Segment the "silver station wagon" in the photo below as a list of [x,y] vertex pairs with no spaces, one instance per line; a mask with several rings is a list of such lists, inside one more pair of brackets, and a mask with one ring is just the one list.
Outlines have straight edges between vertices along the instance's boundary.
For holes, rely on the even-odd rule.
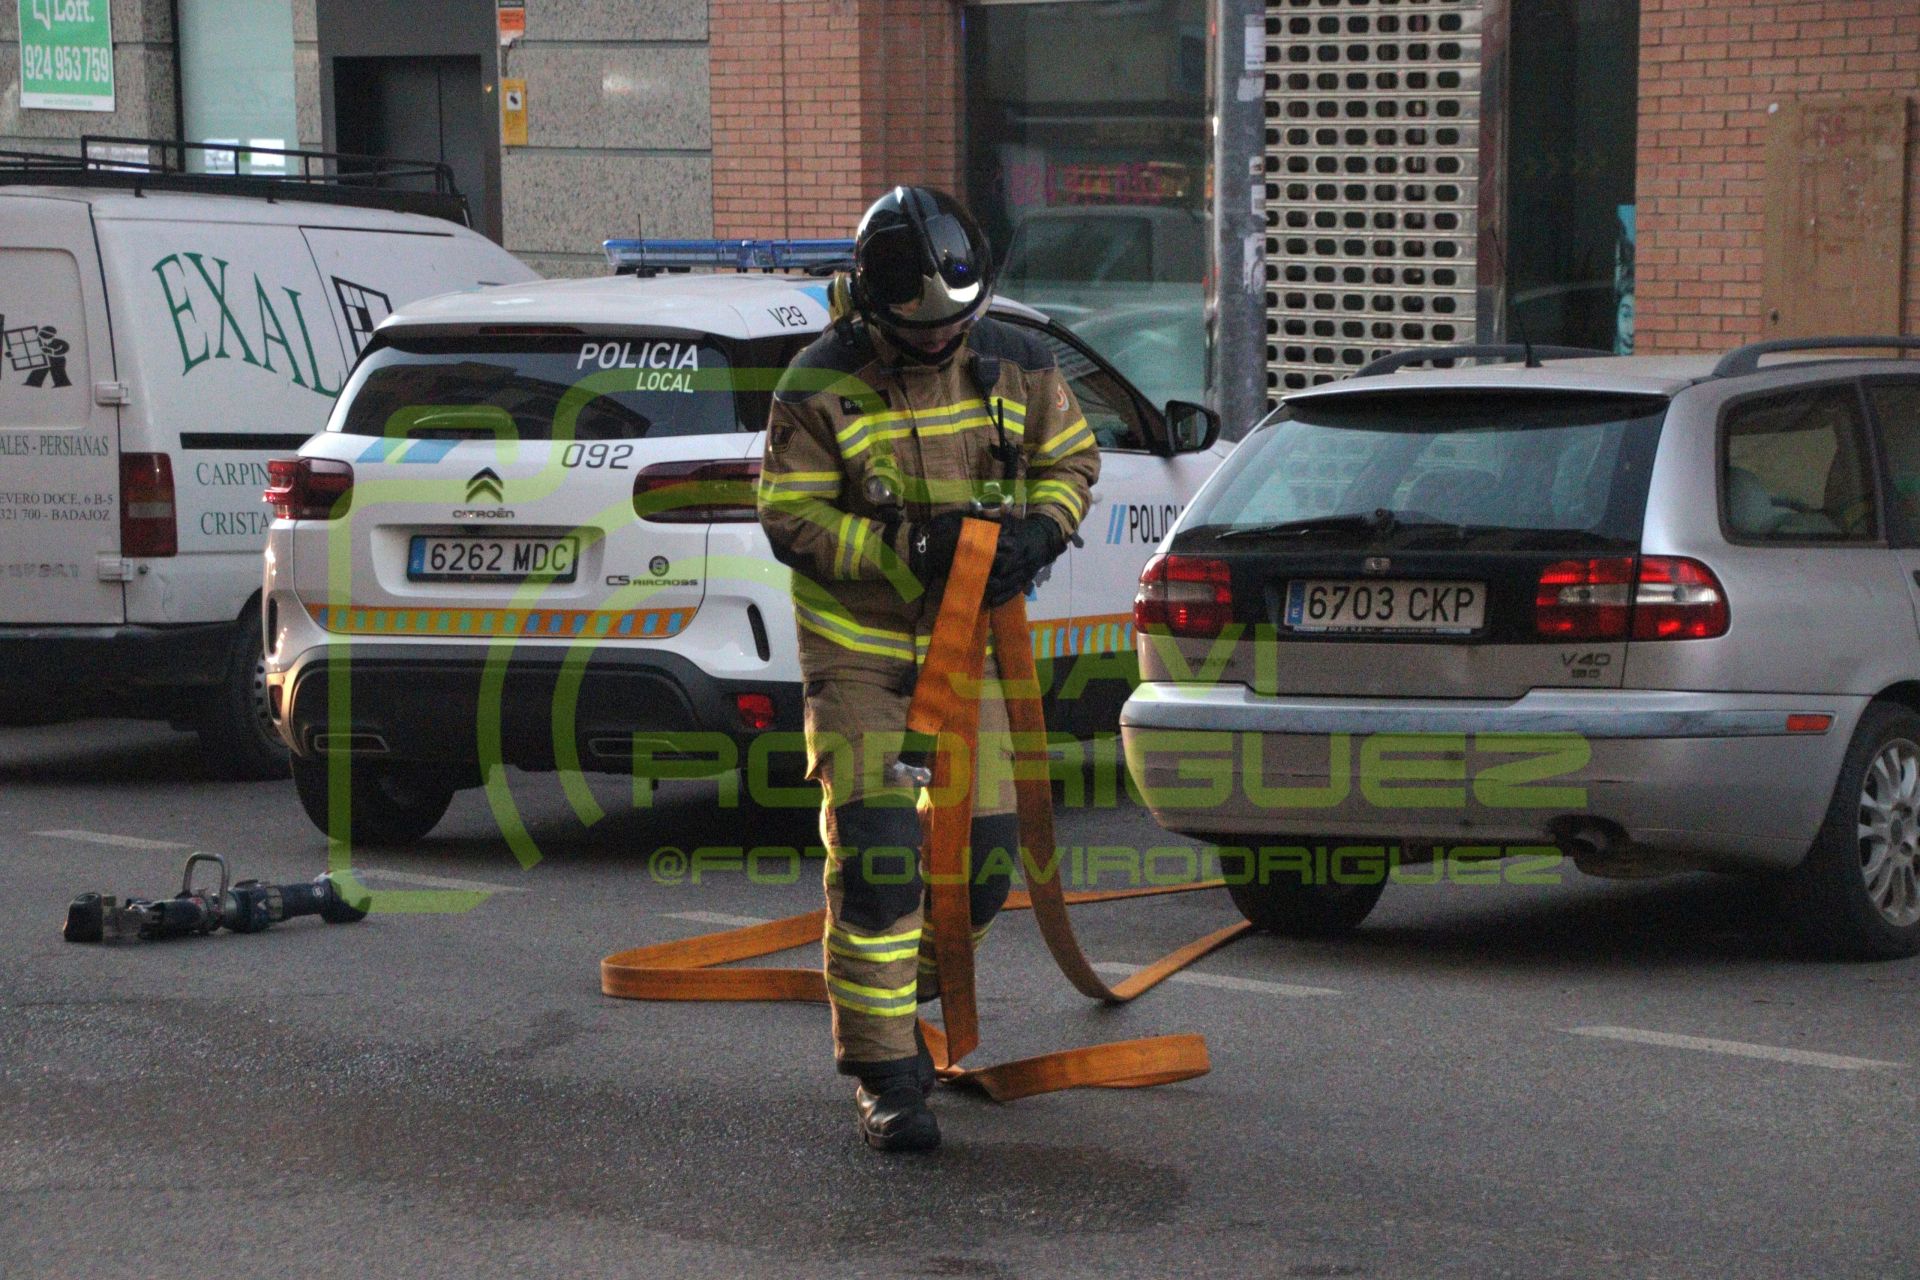
[[1292,395],[1241,444],[1180,519],[1144,573],[1136,607],[1142,681],[1121,714],[1127,763],[1161,825],[1218,844],[1234,901],[1257,926],[1290,933],[1329,933],[1358,925],[1402,863],[1424,868],[1525,854],[1611,877],[1700,869],[1777,875],[1808,942],[1825,955],[1892,958],[1920,948],[1920,362],[1859,353],[1920,350],[1920,337],[1773,340],[1714,357],[1536,358],[1518,348],[1432,349],[1389,356],[1353,378]]

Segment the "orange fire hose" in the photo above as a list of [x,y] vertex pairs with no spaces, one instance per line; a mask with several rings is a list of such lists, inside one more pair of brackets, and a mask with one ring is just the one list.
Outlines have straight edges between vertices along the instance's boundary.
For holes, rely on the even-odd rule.
[[[955,768],[973,768],[986,641],[992,635],[1015,746],[1015,790],[1027,891],[1010,894],[1005,910],[1032,910],[1054,961],[1079,992],[1111,1004],[1128,1002],[1180,969],[1245,933],[1250,925],[1238,922],[1195,940],[1110,987],[1099,978],[1078,943],[1067,915],[1067,903],[1108,901],[1215,887],[1218,882],[1068,894],[1060,883],[1040,695],[1023,600],[1018,597],[990,612],[981,608],[999,526],[971,519],[965,525],[908,715],[908,729],[936,739],[931,795],[942,802],[923,804],[924,860],[944,1029],[920,1023],[943,1081],[974,1086],[1000,1101],[1074,1087],[1139,1087],[1193,1078],[1210,1070],[1204,1039],[1192,1034],[1153,1037],[1064,1050],[979,1069],[958,1065],[978,1045],[978,1034],[965,849],[971,834],[972,786],[950,786]],[[762,924],[621,951],[601,961],[601,988],[606,995],[647,1000],[828,1001],[821,969],[720,969],[716,966],[819,942],[825,926],[825,911],[814,911]]]

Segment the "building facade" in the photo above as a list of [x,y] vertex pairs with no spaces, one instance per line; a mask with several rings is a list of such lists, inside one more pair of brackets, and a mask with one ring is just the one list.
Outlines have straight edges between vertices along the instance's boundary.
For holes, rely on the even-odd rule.
[[[1350,372],[1380,352],[1431,342],[1516,339],[1645,352],[1705,349],[1837,324],[1920,331],[1920,9],[1910,0],[647,0],[112,0],[113,111],[51,110],[23,105],[22,50],[32,4],[19,0],[21,25],[0,24],[0,148],[70,147],[82,134],[182,138],[207,144],[193,162],[217,168],[264,163],[231,147],[283,145],[448,163],[472,203],[476,224],[546,274],[600,273],[606,237],[846,236],[872,194],[893,182],[933,182],[966,195],[1003,254],[1005,287],[1081,329],[1156,395],[1220,400],[1222,370],[1259,371],[1265,397]],[[1257,297],[1257,309],[1207,304],[1207,288]]]

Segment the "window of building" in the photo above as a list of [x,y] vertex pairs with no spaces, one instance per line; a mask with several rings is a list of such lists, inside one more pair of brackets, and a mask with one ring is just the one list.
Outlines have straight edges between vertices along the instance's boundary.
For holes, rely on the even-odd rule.
[[1207,222],[1204,210],[1206,0],[1056,0],[1050,3],[978,5],[965,11],[968,146],[966,194],[994,244],[1001,266],[999,292],[1037,307],[1085,339],[1153,400],[1204,400],[1206,346],[1202,284],[1207,256]]
[[1508,205],[1506,257],[1507,338],[1624,352],[1632,352],[1634,267],[1639,0],[1529,0],[1509,6]]
[[188,168],[198,172],[279,174],[287,169],[285,158],[246,152],[247,147],[282,149],[298,147],[295,87],[292,0],[178,0],[182,136],[207,148],[188,155]]

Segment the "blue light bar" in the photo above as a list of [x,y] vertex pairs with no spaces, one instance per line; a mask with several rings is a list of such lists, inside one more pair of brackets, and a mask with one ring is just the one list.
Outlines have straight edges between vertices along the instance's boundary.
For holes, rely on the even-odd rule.
[[826,239],[609,239],[602,243],[609,262],[616,273],[647,274],[670,269],[682,270],[699,267],[737,270],[796,271],[811,267],[846,264],[852,259],[854,241]]

